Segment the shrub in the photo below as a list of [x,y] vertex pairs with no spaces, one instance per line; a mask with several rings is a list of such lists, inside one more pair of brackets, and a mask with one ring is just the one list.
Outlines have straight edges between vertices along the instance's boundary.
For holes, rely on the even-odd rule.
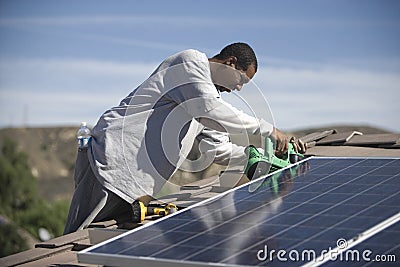
[[18,151],[16,143],[9,139],[5,139],[1,150],[0,159],[0,214],[6,215],[14,224],[1,224],[0,241],[0,245],[2,256],[18,252],[27,249],[26,244],[23,239],[18,233],[17,229],[22,228],[26,230],[35,237],[38,238],[38,229],[42,227],[47,229],[51,235],[56,236],[62,235],[68,211],[69,205],[68,201],[64,200],[53,201],[49,203],[40,197],[37,190],[37,182],[35,178],[32,174],[28,162],[28,158],[25,153]]

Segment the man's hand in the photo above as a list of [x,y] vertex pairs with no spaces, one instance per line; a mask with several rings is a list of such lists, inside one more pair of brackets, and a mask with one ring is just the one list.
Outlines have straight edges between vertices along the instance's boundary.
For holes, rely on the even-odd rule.
[[271,139],[276,142],[276,151],[278,154],[282,154],[286,153],[289,147],[288,141],[288,137],[279,130],[280,129],[274,128],[272,133],[270,136]]
[[295,150],[297,152],[301,154],[304,154],[306,152],[307,148],[306,145],[299,139],[298,141],[295,137],[291,137],[290,142],[291,143],[292,143]]
[[293,146],[296,152],[303,154],[306,152],[307,148],[305,144],[300,140],[298,140],[294,137],[291,137],[289,141],[288,137],[278,129],[276,128],[275,127],[270,137],[271,139],[276,142],[276,153],[279,157],[286,153],[289,148],[289,142],[293,144]]

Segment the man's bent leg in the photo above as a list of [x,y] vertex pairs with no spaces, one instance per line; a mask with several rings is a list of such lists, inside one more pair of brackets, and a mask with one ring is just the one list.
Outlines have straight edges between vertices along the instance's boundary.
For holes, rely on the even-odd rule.
[[75,181],[75,191],[71,203],[66,225],[64,230],[64,234],[70,233],[86,227],[93,221],[96,216],[105,205],[107,200],[108,193],[97,180],[90,166],[87,155],[87,151],[79,151],[76,162],[74,179]]
[[113,219],[118,220],[119,217],[128,215],[131,211],[131,205],[110,191],[105,188],[99,183],[92,170],[88,159],[87,150],[77,152],[79,153],[77,158],[74,177],[75,183],[75,191],[71,203],[66,225],[64,230],[64,234],[69,233],[88,227],[92,222]]

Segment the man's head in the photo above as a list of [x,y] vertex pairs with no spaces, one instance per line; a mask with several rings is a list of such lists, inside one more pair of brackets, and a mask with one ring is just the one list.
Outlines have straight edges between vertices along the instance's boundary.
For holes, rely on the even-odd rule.
[[219,91],[225,91],[229,92],[233,90],[240,90],[244,84],[249,82],[254,76],[257,71],[258,65],[256,56],[252,48],[247,43],[233,43],[223,48],[219,54],[210,59],[210,67],[213,81]]

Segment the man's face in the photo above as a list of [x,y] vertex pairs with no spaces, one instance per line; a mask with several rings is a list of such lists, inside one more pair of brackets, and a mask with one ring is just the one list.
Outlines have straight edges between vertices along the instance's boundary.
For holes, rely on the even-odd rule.
[[243,85],[249,82],[254,76],[256,72],[253,64],[250,65],[246,71],[235,68],[237,67],[233,64],[222,63],[214,63],[215,65],[211,67],[213,81],[217,89],[221,92],[230,92],[234,90],[240,91]]

